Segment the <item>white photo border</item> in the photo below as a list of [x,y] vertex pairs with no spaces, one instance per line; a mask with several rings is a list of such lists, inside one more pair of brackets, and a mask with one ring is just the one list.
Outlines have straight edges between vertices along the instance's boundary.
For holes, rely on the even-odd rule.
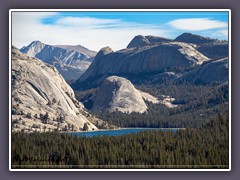
[[[10,9],[9,12],[9,171],[231,171],[231,9]],[[60,169],[62,168],[54,169],[49,168],[47,169],[18,169],[12,168],[11,153],[11,138],[12,130],[11,119],[12,115],[11,113],[12,103],[11,99],[12,93],[11,78],[12,56],[11,58],[12,44],[12,12],[228,12],[228,34],[229,56],[229,62],[228,66],[229,72],[228,80],[229,92],[229,133],[229,162],[228,169],[197,169],[199,168],[193,169],[186,169],[188,168],[180,169],[136,169],[126,169],[128,168],[122,169],[116,169],[118,168],[112,169],[94,169]]]

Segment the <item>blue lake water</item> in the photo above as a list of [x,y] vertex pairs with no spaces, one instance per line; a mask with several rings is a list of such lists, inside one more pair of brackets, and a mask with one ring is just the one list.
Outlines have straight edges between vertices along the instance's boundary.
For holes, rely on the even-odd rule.
[[75,136],[83,136],[87,137],[100,136],[108,135],[109,136],[118,136],[127,134],[143,132],[150,131],[154,131],[169,132],[175,132],[179,130],[179,128],[128,128],[126,129],[107,130],[101,130],[95,131],[81,132],[77,132],[69,133]]

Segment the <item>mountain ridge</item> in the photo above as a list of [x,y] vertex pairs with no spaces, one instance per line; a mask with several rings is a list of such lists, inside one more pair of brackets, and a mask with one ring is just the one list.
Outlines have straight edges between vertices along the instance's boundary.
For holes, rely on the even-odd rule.
[[[115,76],[113,75],[124,77],[134,82],[140,82],[140,79],[146,77],[151,78],[159,75],[164,79],[169,78],[173,80],[178,78],[184,72],[195,68],[208,61],[221,59],[227,57],[228,57],[228,42],[201,36],[189,33],[184,33],[173,39],[174,40],[155,36],[145,36],[141,35],[135,36],[126,48],[118,51],[113,52],[110,47],[107,47],[108,51],[106,54],[102,53],[103,49],[99,51],[93,62],[85,72],[72,86],[76,90],[81,88],[83,86],[88,89],[98,87],[103,81],[103,80],[109,76]],[[188,41],[183,42],[187,38]]]
[[[30,56],[31,57],[35,57],[47,63],[55,66],[67,81],[75,80],[78,79],[89,66],[91,63],[96,53],[82,46],[59,45],[57,46],[45,44],[39,41],[34,41],[28,45],[21,48],[20,51]],[[85,52],[79,52],[80,50],[81,49]]]
[[119,51],[109,53],[105,55],[101,56],[97,56],[93,62],[85,72],[77,81],[73,86],[75,88],[81,87],[77,83],[87,86],[92,87],[99,85],[105,78],[109,76],[114,75],[125,77],[133,75],[135,76],[143,74],[157,74],[165,71],[165,69],[171,70],[179,67],[183,68],[189,68],[198,65],[210,59],[199,52],[191,45],[186,43],[180,42],[168,42],[166,43],[156,44],[147,46],[131,48],[127,48]]

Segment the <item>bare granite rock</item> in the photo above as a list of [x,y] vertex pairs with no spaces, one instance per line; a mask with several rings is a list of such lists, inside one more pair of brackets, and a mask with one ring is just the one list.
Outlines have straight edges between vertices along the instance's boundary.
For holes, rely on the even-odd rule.
[[115,52],[108,46],[106,47],[100,49],[100,50],[95,57],[96,59],[108,54],[113,53],[111,52]]
[[13,47],[12,50],[12,124],[13,122],[12,131],[20,131],[22,130],[30,132],[35,131],[53,131],[57,130],[64,131],[82,131],[85,123],[87,123],[89,130],[94,130],[99,129],[93,124],[100,124],[104,123],[102,120],[98,119],[85,110],[84,106],[75,99],[74,93],[70,86],[65,81],[56,68],[43,62],[38,59],[30,57],[20,52],[17,48]]
[[144,100],[149,101],[153,103],[159,103],[158,99],[147,93],[137,90],[130,81],[124,78],[116,76],[111,76],[107,78],[106,78],[103,83],[100,87],[97,93],[91,110],[97,112],[110,112],[119,111],[125,113],[131,113],[133,112],[142,113],[146,112],[148,108],[144,101]]
[[74,85],[74,88],[77,89],[84,87],[88,88],[97,87],[103,82],[103,80],[109,76],[113,75],[131,77],[140,77],[143,75],[149,74],[154,75],[159,74],[167,70],[173,71],[177,68],[186,69],[194,67],[199,65],[210,59],[199,52],[190,44],[185,43],[181,42],[166,42],[164,43],[151,45],[140,47],[132,48],[128,48],[118,51],[109,53],[105,55],[97,56],[93,62],[85,72],[77,81]]

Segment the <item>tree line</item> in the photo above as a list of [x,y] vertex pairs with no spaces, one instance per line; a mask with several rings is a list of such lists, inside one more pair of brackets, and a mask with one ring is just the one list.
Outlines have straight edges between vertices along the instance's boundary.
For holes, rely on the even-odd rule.
[[65,133],[12,133],[12,144],[11,155],[13,168],[228,168],[229,147],[228,134],[228,110],[226,109],[222,113],[214,116],[210,120],[195,128],[186,128],[186,130],[180,130],[176,132],[142,132],[134,134],[130,134],[119,136],[95,136],[91,138],[87,137],[78,137]]

